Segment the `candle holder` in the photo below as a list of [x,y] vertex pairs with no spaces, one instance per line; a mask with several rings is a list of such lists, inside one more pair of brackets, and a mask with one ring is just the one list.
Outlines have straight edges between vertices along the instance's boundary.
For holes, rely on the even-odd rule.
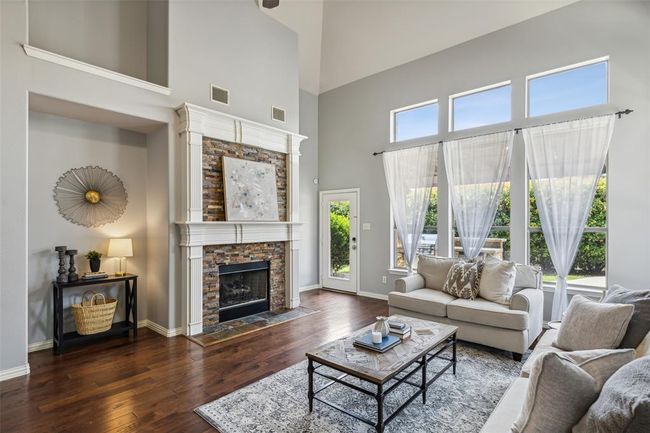
[[74,282],[78,280],[79,278],[78,274],[76,272],[74,257],[77,253],[77,252],[76,248],[75,250],[67,250],[66,253],[69,257],[69,262],[70,260],[67,279],[68,282]]
[[65,259],[67,248],[67,246],[55,246],[55,250],[58,254],[59,262],[58,275],[56,279],[57,283],[62,283],[67,282],[65,263]]

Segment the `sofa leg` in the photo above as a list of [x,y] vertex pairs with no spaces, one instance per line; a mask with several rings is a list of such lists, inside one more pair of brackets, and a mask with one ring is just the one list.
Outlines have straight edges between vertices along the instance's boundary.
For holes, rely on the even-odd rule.
[[524,355],[517,353],[513,352],[512,354],[513,360],[518,361],[516,362],[521,362],[522,360],[522,356]]

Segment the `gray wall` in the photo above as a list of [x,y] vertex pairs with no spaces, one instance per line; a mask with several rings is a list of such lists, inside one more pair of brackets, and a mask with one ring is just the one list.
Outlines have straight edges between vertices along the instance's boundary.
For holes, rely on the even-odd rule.
[[[139,299],[140,317],[147,317],[147,259],[147,177],[147,151],[145,135],[112,127],[83,122],[47,114],[32,112],[29,117],[29,214],[28,228],[29,250],[29,344],[50,339],[52,334],[52,295],[51,282],[59,262],[52,252],[55,245],[66,245],[70,249],[77,249],[79,254],[75,259],[79,274],[90,271],[88,262],[83,256],[91,249],[106,253],[108,246],[108,239],[112,237],[129,237],[133,239],[134,257],[127,260],[128,271],[139,275]],[[89,228],[74,224],[62,218],[52,198],[53,187],[62,174],[72,168],[84,167],[90,165],[99,165],[117,175],[123,182],[128,194],[128,204],[125,212],[118,221],[96,228]],[[116,259],[103,257],[101,270],[111,273],[116,271]],[[76,297],[84,290],[67,291],[64,300],[64,308],[80,300]],[[64,319],[66,332],[75,329],[67,310]],[[119,308],[117,318],[123,318],[123,310]],[[124,291],[109,290],[111,296]]]
[[[26,56],[21,45],[27,42],[27,6],[23,0],[0,1],[0,182],[0,365],[0,372],[27,365],[28,321],[29,254],[28,245],[28,160],[29,148],[28,131],[29,117],[28,96],[30,92],[169,124],[165,137],[149,135],[147,145],[161,146],[159,151],[166,151],[168,159],[167,173],[159,177],[147,175],[166,190],[169,208],[166,223],[169,254],[169,263],[161,264],[169,269],[167,276],[155,272],[160,286],[155,302],[149,299],[148,306],[154,305],[157,323],[168,328],[180,327],[180,293],[177,230],[173,224],[175,204],[178,197],[175,134],[176,116],[172,109],[185,100],[276,126],[282,126],[270,120],[270,105],[276,104],[288,110],[287,129],[298,131],[298,85],[297,40],[293,33],[260,12],[252,0],[243,2],[196,2],[174,1],[169,10],[170,34],[178,42],[169,53],[169,63],[175,65],[169,76],[173,90],[172,96],[163,95]],[[233,104],[229,107],[216,106],[207,101],[209,82],[225,82],[233,91]],[[146,161],[154,166],[159,163],[150,159]],[[67,32],[65,26],[56,31]],[[154,219],[150,211],[146,217]]]
[[[253,0],[241,1],[218,1],[179,0],[170,2],[169,25],[170,56],[169,81],[175,97],[182,95],[182,100],[295,132],[298,131],[299,81],[297,38],[295,33],[261,12]],[[210,83],[230,90],[230,106],[210,101]],[[271,105],[286,109],[286,124],[271,119]]]
[[319,269],[318,256],[319,252],[318,233],[318,184],[313,183],[318,177],[318,96],[300,89],[300,134],[310,137],[301,143],[300,170],[300,183],[299,187],[300,193],[300,221],[304,223],[301,227],[302,237],[300,255],[300,269],[299,284],[301,288],[318,284],[319,280]]
[[147,79],[147,32],[148,10],[147,1],[119,1],[115,0],[101,1],[66,0],[29,0],[29,41],[31,45],[69,57],[142,79]]
[[[384,294],[392,289],[394,277],[389,275],[388,284],[382,284],[381,279],[389,267],[389,204],[381,159],[369,154],[389,147],[389,110],[436,98],[440,100],[439,140],[447,137],[448,95],[511,79],[513,90],[513,122],[490,128],[496,130],[533,123],[524,118],[524,91],[526,75],[607,55],[611,56],[611,105],[607,109],[631,107],[636,112],[617,122],[609,158],[609,226],[608,275],[610,284],[617,283],[633,287],[647,287],[648,281],[645,269],[650,261],[650,223],[650,194],[647,187],[650,182],[650,160],[648,112],[650,101],[650,4],[645,2],[580,2],[463,44],[321,94],[319,100],[319,171],[322,190],[352,187],[361,187],[362,222],[372,222],[372,231],[361,232],[361,290]],[[513,259],[526,261],[525,168],[521,137],[518,137],[513,162],[513,220],[512,225]],[[484,129],[463,132],[459,136],[488,131]],[[562,119],[562,115],[534,121]]]

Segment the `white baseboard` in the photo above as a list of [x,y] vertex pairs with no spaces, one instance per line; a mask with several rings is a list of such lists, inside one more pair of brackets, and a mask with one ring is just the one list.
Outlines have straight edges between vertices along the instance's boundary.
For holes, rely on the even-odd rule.
[[174,337],[183,334],[182,327],[175,328],[171,329],[168,329],[150,320],[146,320],[146,327],[151,330],[163,336],[168,337]]
[[309,285],[302,287],[300,287],[299,291],[300,293],[313,290],[320,289],[321,287],[321,285],[317,283],[315,284]]
[[[180,329],[182,328],[178,328],[171,330],[169,330],[155,323],[146,319],[144,320],[138,320],[138,328],[148,328],[158,333],[167,337],[172,337],[181,334]],[[53,346],[53,339],[48,339],[40,342],[30,343],[28,346],[28,353],[34,352],[47,349],[51,349]]]
[[358,294],[360,296],[366,297],[383,300],[387,301],[388,299],[388,295],[386,294],[380,294],[372,292],[363,291],[359,291]]
[[34,352],[47,349],[51,349],[53,346],[53,341],[52,339],[48,339],[40,342],[30,343],[28,346],[28,353]]
[[27,364],[20,366],[0,371],[0,382],[21,376],[28,375],[30,372],[29,362]]

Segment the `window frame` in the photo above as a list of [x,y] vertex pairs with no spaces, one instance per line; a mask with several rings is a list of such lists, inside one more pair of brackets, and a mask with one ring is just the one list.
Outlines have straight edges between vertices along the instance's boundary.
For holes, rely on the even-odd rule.
[[[568,289],[581,289],[594,290],[603,293],[608,290],[609,284],[609,240],[610,242],[609,229],[610,214],[609,211],[610,207],[607,204],[606,211],[606,223],[605,227],[585,227],[583,233],[601,233],[605,235],[605,287],[582,284],[577,284],[567,281]],[[528,197],[526,209],[526,243],[525,247],[526,255],[526,264],[531,265],[535,265],[530,263],[530,233],[543,233],[542,227],[530,227],[530,216],[531,208],[530,197]],[[607,176],[606,190],[605,195],[607,203],[609,203],[610,193],[609,170],[609,154],[608,152],[605,163],[605,167]],[[531,182],[530,173],[526,169],[526,186],[529,187]],[[542,283],[543,287],[548,288],[554,288],[556,284],[548,283]]]
[[[464,131],[488,127],[494,125],[498,125],[512,122],[513,113],[512,94],[512,80],[507,80],[501,82],[450,95],[448,99],[448,132],[450,133],[460,131]],[[479,126],[471,128],[459,129],[460,130],[454,129],[454,100],[463,97],[507,86],[510,86],[511,90],[510,113],[510,119],[506,121]]]
[[[439,123],[440,115],[440,109],[439,98],[429,100],[425,101],[394,109],[390,110],[390,120],[389,143],[402,143],[413,142],[417,140],[421,140],[426,138],[438,136],[440,133]],[[434,104],[438,106],[438,113],[436,119],[436,134],[412,138],[405,140],[396,140],[396,134],[397,130],[396,125],[396,114]]]
[[[610,73],[610,56],[609,55],[560,67],[537,73],[525,76],[525,118],[537,118],[545,116],[551,116],[566,113],[574,112],[608,104],[610,103],[611,99],[610,90],[611,92]],[[603,104],[594,105],[566,110],[534,116],[530,116],[530,81],[544,77],[554,75],[560,73],[579,69],[588,66],[594,65],[599,63],[605,63],[606,77],[606,93],[607,99],[605,103]]]

